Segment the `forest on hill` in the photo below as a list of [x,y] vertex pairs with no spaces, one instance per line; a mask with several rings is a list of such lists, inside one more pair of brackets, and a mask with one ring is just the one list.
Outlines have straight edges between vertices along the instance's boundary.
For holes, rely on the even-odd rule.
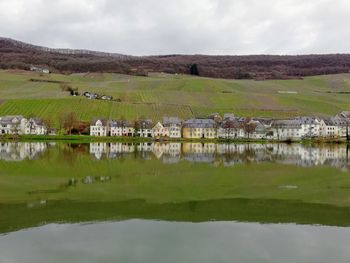
[[28,70],[31,65],[40,65],[48,67],[52,72],[63,73],[94,72],[109,72],[133,75],[147,76],[149,72],[163,72],[173,74],[183,74],[196,75],[204,77],[231,79],[253,79],[257,80],[272,79],[283,79],[300,78],[306,76],[346,73],[350,72],[350,54],[305,55],[291,56],[265,55],[235,56],[193,55],[173,55],[151,56],[133,56],[118,54],[84,50],[60,49],[55,49],[28,44],[23,42],[6,38],[0,38],[0,69],[23,69]]

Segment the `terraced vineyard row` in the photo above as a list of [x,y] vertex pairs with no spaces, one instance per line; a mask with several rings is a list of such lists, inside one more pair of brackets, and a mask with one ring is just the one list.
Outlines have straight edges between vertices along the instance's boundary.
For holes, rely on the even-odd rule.
[[164,104],[142,104],[122,103],[92,100],[87,100],[83,98],[73,99],[39,99],[17,100],[9,100],[0,105],[0,115],[10,115],[21,114],[27,116],[37,116],[45,119],[49,118],[53,119],[56,125],[58,124],[58,119],[61,114],[67,112],[75,112],[80,120],[88,121],[96,117],[113,118],[117,119],[118,118],[124,117],[130,120],[134,120],[140,117],[152,118],[155,121],[159,120],[164,116],[171,116],[175,115],[184,118],[189,118],[193,116],[190,107]]

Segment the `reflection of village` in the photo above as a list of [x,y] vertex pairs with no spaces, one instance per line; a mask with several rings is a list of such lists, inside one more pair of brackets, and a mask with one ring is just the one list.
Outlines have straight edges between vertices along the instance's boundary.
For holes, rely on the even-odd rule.
[[[314,146],[301,144],[271,143],[262,144],[254,143],[231,144],[219,143],[206,143],[192,142],[180,143],[176,142],[164,143],[159,142],[133,143],[109,143],[97,142],[95,143],[85,144],[79,145],[79,151],[72,154],[90,154],[93,158],[98,160],[105,159],[120,159],[128,157],[147,160],[154,159],[158,159],[165,163],[177,163],[181,161],[186,161],[194,163],[207,163],[228,166],[243,163],[258,163],[267,162],[287,164],[292,164],[304,167],[310,166],[327,165],[342,168],[350,165],[349,155],[350,153],[349,145],[341,144],[327,144]],[[31,160],[40,158],[49,147],[53,147],[56,143],[34,142],[0,142],[0,160],[7,161],[14,161]],[[78,146],[66,144],[64,147],[76,148]]]
[[56,144],[54,143],[36,142],[0,142],[0,160],[11,161],[21,161],[27,159],[31,160],[36,159],[43,153],[46,151],[49,146],[52,146]]
[[293,164],[304,167],[310,166],[327,165],[343,168],[350,164],[349,158],[350,146],[330,144],[317,146],[298,144],[278,144],[274,143],[266,144],[233,144],[211,143],[200,143],[196,142],[190,143],[163,143],[156,142],[152,143],[142,143],[138,144],[126,143],[90,143],[90,153],[94,158],[99,159],[105,158],[114,159],[133,155],[136,157],[146,159],[156,158],[161,160],[165,163],[176,163],[182,160],[197,163],[201,163],[222,164],[228,166],[242,163],[253,162],[257,163],[264,162],[273,162],[287,164]]

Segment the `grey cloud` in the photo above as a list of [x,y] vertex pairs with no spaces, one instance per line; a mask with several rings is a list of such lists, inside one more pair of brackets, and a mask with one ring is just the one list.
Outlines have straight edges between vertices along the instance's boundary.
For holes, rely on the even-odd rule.
[[350,23],[350,3],[346,0],[242,0],[179,0],[175,1],[143,0],[60,0],[56,1],[34,0],[0,0],[0,35],[40,45],[55,47],[81,48],[138,55],[179,53],[186,54],[200,53],[207,54],[294,54],[317,53],[349,53],[350,31],[346,28]]

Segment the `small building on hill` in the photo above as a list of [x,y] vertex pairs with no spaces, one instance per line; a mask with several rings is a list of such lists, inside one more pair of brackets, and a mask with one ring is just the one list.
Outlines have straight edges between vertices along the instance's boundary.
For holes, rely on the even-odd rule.
[[32,65],[30,67],[30,71],[32,71],[42,73],[49,74],[50,72],[49,68],[40,66],[36,66]]

